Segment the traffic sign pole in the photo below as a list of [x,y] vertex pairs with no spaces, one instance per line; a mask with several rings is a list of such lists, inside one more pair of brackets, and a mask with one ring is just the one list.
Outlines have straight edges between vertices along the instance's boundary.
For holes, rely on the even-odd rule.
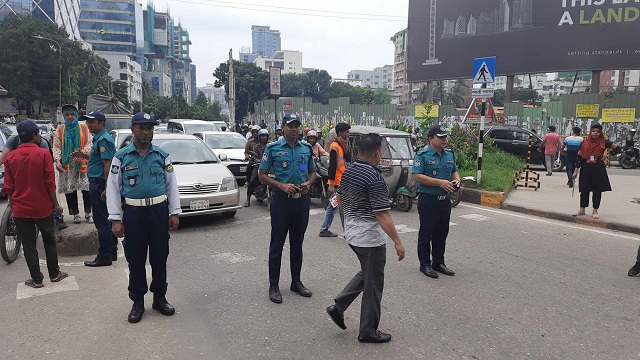
[[[481,113],[481,117],[479,131],[478,155],[477,176],[477,183],[479,184],[481,181],[482,167],[483,149],[484,127],[485,118],[486,112],[486,98],[483,97],[482,100]],[[486,84],[482,84],[482,88],[486,88]]]

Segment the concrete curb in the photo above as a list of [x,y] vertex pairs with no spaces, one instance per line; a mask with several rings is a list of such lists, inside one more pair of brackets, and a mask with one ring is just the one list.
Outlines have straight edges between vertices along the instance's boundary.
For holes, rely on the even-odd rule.
[[461,201],[477,204],[484,206],[522,213],[535,216],[568,222],[583,225],[613,230],[631,233],[640,235],[640,224],[636,226],[615,222],[610,222],[599,219],[593,219],[588,216],[583,216],[575,217],[570,214],[528,208],[516,205],[504,204],[507,196],[502,192],[492,192],[468,188],[463,188]]

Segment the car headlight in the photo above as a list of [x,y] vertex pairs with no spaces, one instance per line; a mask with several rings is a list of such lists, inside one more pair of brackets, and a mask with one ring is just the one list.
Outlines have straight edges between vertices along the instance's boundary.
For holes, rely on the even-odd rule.
[[407,167],[411,164],[410,163],[408,159],[404,159],[400,161],[402,162],[400,163],[402,167]]
[[222,179],[222,184],[220,190],[221,191],[228,191],[237,189],[237,183],[234,177],[226,177]]

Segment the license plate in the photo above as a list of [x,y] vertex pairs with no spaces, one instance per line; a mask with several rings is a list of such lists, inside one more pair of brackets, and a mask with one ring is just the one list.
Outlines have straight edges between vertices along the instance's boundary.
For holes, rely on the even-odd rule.
[[209,201],[207,200],[193,200],[195,201],[190,201],[190,210],[199,210],[208,209],[209,207]]
[[247,166],[241,166],[240,168],[240,172],[246,172],[247,170]]

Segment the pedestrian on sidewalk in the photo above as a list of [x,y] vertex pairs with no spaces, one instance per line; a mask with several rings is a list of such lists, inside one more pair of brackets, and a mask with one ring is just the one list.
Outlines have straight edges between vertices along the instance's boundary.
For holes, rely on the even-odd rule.
[[[329,147],[329,157],[328,182],[329,197],[335,194],[340,185],[342,175],[347,168],[347,165],[351,160],[348,144],[351,126],[346,122],[336,124],[335,130],[336,134],[335,138],[331,143]],[[337,237],[338,235],[330,230],[336,212],[339,212],[342,226],[344,229],[344,216],[341,210],[331,201],[327,205],[324,219],[319,232],[319,237]]]
[[18,234],[22,241],[24,256],[30,272],[31,278],[25,281],[25,285],[35,288],[40,288],[44,286],[43,281],[44,277],[40,270],[38,252],[36,248],[36,242],[37,236],[36,225],[42,235],[44,246],[49,277],[52,282],[58,282],[69,275],[59,269],[54,230],[53,210],[62,211],[55,194],[56,187],[53,160],[49,151],[39,147],[41,140],[40,131],[37,125],[31,120],[24,120],[19,123],[16,128],[22,143],[17,149],[8,154],[4,164],[5,176],[4,191],[8,196]]
[[612,191],[606,170],[604,159],[605,150],[608,148],[617,149],[618,145],[608,140],[606,140],[602,132],[602,125],[596,123],[591,126],[589,136],[581,144],[578,160],[575,165],[576,167],[573,173],[574,180],[580,171],[579,185],[580,199],[580,209],[572,215],[577,216],[585,215],[585,210],[589,204],[589,193],[593,193],[592,199],[593,205],[592,218],[597,219],[600,217],[598,211],[601,201],[602,192]]
[[562,147],[562,142],[559,135],[555,133],[556,127],[552,125],[548,127],[548,133],[543,136],[542,141],[539,147],[539,152],[544,146],[544,151],[545,163],[547,172],[546,175],[550,177],[553,173],[553,166],[555,162],[557,150]]
[[98,233],[99,245],[98,253],[95,259],[91,261],[84,261],[85,265],[91,267],[110,266],[112,262],[117,260],[117,248],[118,240],[111,230],[111,224],[108,218],[109,214],[107,210],[106,199],[106,183],[110,171],[112,159],[115,153],[115,145],[113,139],[105,129],[106,119],[102,113],[98,112],[91,112],[87,115],[83,115],[80,119],[85,120],[90,133],[94,135],[90,154],[87,155],[81,151],[76,151],[71,154],[72,158],[83,160],[88,159],[88,167],[87,174],[89,181],[89,191],[94,223]]
[[79,214],[78,197],[77,192],[81,191],[82,195],[85,215],[85,220],[90,223],[93,223],[91,204],[89,193],[89,181],[87,176],[88,160],[84,159],[72,158],[71,153],[79,151],[88,156],[91,150],[91,146],[93,137],[86,124],[79,124],[78,111],[76,107],[72,105],[63,105],[62,110],[65,121],[59,125],[53,138],[53,157],[59,173],[58,184],[58,193],[64,193],[70,215],[73,215],[73,223],[80,223],[82,220]]
[[[308,143],[298,140],[301,122],[299,116],[292,114],[288,114],[283,117],[284,137],[280,140],[268,144],[263,155],[259,168],[259,180],[274,190],[270,206],[271,224],[271,235],[269,251],[269,299],[275,303],[282,303],[282,298],[279,286],[282,252],[288,233],[290,246],[291,290],[304,297],[312,297],[312,292],[304,286],[300,279],[303,257],[302,247],[309,218],[310,200],[308,194],[310,186],[316,179],[316,169],[311,147]],[[269,177],[269,172],[273,168],[274,178]]]
[[451,210],[451,203],[449,194],[459,187],[460,179],[457,167],[453,153],[445,148],[448,134],[444,128],[439,125],[435,125],[428,130],[428,145],[415,155],[412,171],[414,180],[418,183],[418,190],[419,194],[418,207],[420,225],[417,250],[420,264],[419,270],[428,277],[438,278],[436,271],[452,277],[456,273],[447,267],[444,259],[446,240],[448,235]]
[[575,164],[577,160],[583,138],[580,135],[582,130],[578,127],[574,127],[572,135],[564,139],[563,144],[566,146],[565,159],[566,172],[568,177],[567,185],[572,189],[574,185],[573,171],[575,170]]
[[361,137],[358,144],[359,148],[358,160],[351,165],[343,174],[341,185],[338,191],[338,202],[345,215],[345,235],[347,242],[358,258],[361,269],[350,281],[341,293],[334,298],[335,304],[325,309],[334,323],[342,329],[347,329],[344,320],[344,313],[355,299],[362,293],[361,311],[358,340],[364,343],[383,343],[391,340],[391,335],[378,330],[381,313],[381,302],[384,285],[384,269],[386,262],[386,244],[388,236],[392,239],[399,262],[405,257],[405,251],[392,219],[387,185],[378,168],[382,155],[381,145],[383,139],[377,134],[368,134]]
[[[174,315],[175,308],[166,300],[167,284],[167,274],[166,265],[169,252],[169,230],[175,230],[179,227],[180,199],[174,169],[168,154],[160,148],[152,144],[154,126],[158,124],[150,114],[139,112],[132,117],[131,128],[134,139],[130,144],[116,152],[112,160],[110,174],[107,180],[107,206],[113,234],[119,238],[124,236],[123,245],[129,268],[129,296],[133,304],[127,320],[132,324],[140,321],[144,312],[144,296],[149,289],[153,294],[152,308],[167,316]],[[152,282],[148,288],[145,267],[148,253],[152,272]]]

